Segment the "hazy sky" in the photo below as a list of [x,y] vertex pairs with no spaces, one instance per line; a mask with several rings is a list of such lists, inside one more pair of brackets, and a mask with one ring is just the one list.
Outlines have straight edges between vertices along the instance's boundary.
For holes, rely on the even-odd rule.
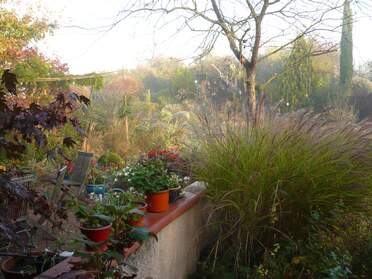
[[[68,63],[70,67],[70,72],[76,74],[97,71],[109,71],[124,68],[130,68],[145,62],[152,57],[160,55],[188,59],[195,55],[195,50],[199,41],[195,35],[188,33],[169,38],[176,31],[170,26],[166,27],[154,34],[153,26],[146,25],[141,18],[122,23],[108,32],[100,32],[96,30],[83,30],[72,26],[94,27],[108,24],[121,8],[126,0],[38,0],[40,6],[49,17],[57,20],[62,27],[39,43],[39,47],[50,56],[55,56]],[[372,18],[363,17],[354,24],[354,54],[355,64],[360,64],[372,59]],[[214,52],[216,54],[231,54],[228,46],[223,39],[217,46]],[[32,0],[22,0],[22,3],[36,3]],[[334,40],[339,40],[339,35]]]

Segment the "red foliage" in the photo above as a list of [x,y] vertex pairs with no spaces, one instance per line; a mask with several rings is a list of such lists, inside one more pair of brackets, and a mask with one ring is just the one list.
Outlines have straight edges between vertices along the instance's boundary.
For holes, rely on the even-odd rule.
[[[59,128],[70,122],[74,128],[83,135],[85,133],[80,126],[78,120],[71,113],[78,107],[77,103],[88,105],[90,100],[73,93],[59,93],[52,102],[45,106],[42,106],[36,103],[32,103],[28,106],[20,105],[17,103],[10,104],[7,100],[7,96],[17,96],[16,88],[17,82],[16,76],[8,70],[5,70],[1,78],[0,97],[0,151],[3,151],[10,158],[20,158],[25,151],[25,146],[22,141],[31,142],[34,140],[37,145],[41,147],[47,145],[47,138],[44,131]],[[66,146],[71,147],[75,142],[70,139],[66,138],[62,141]],[[10,140],[9,135],[13,135]]]

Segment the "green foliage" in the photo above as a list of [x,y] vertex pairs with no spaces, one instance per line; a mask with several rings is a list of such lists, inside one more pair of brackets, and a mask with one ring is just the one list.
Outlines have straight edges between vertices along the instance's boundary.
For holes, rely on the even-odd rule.
[[99,167],[96,164],[95,166],[91,166],[89,175],[88,176],[88,183],[91,184],[104,184],[110,181],[111,179],[111,174],[108,170],[104,170]]
[[[100,247],[101,243],[95,243],[85,239],[79,241],[79,244],[83,243],[87,246],[92,248],[94,252],[87,252],[76,251],[74,255],[81,257],[82,260],[81,265],[82,270],[78,270],[74,269],[64,274],[64,276],[69,276],[72,278],[80,277],[85,278],[97,278],[101,279],[114,278],[133,278],[138,271],[137,268],[127,263],[121,251],[117,251],[115,247],[109,246],[109,249],[103,252],[101,251],[95,252]],[[116,264],[112,265],[114,261]],[[127,271],[129,268],[129,272]]]
[[82,220],[82,225],[87,228],[98,228],[106,226],[112,223],[113,219],[110,216],[102,214],[95,206],[84,205],[83,203],[79,203],[78,201],[73,201],[70,205],[75,211],[75,215],[78,219]]
[[129,225],[130,221],[139,216],[143,216],[144,212],[138,209],[138,202],[142,201],[144,197],[136,193],[126,192],[121,193],[111,192],[104,199],[104,201],[92,204],[86,204],[77,200],[70,202],[70,207],[74,209],[76,217],[82,220],[84,226],[91,228],[96,228],[111,224],[112,224],[112,237],[111,242],[118,248],[126,248],[126,246],[130,240],[134,240],[143,241],[154,235],[150,231],[145,228],[134,228]]
[[103,78],[101,75],[94,73],[89,73],[87,74],[82,76],[78,79],[73,79],[69,82],[80,86],[87,86],[91,87],[92,90],[99,90],[103,88],[104,84]]
[[0,62],[1,68],[12,66],[17,62],[17,54],[32,41],[36,41],[42,39],[52,26],[45,20],[36,18],[30,13],[23,16],[18,16],[15,10],[7,9],[6,10],[3,5],[0,9]]
[[104,154],[99,157],[98,162],[100,165],[105,166],[112,166],[119,167],[123,165],[124,163],[122,158],[121,157],[121,156],[114,152],[109,150],[108,152],[107,150]]
[[353,85],[352,83],[353,89],[353,95],[366,94],[372,94],[372,81],[366,78],[360,77],[355,77],[353,80]]
[[142,201],[144,197],[137,193],[127,192],[121,193],[109,193],[102,204],[97,204],[95,208],[96,211],[111,217],[113,221],[112,222],[113,235],[112,238],[117,242],[116,246],[124,248],[128,241],[133,240],[141,241],[145,240],[154,235],[146,228],[142,228],[132,227],[129,224],[131,220],[134,220],[141,216],[144,216],[144,212],[138,209],[138,202]]
[[122,174],[123,175],[119,174],[118,179],[123,181],[123,183],[129,187],[132,187],[136,190],[142,193],[152,193],[157,192],[171,188],[175,187],[178,180],[172,175],[168,173],[165,164],[162,160],[158,159],[150,159],[148,160],[143,160],[131,166],[124,167]]
[[[211,220],[211,226],[216,229],[216,244],[212,253],[218,258],[224,254],[232,256],[231,264],[235,270],[245,266],[259,266],[266,254],[273,249],[274,245],[283,241],[302,241],[317,245],[308,235],[311,227],[314,211],[327,220],[336,209],[342,210],[343,214],[366,212],[366,199],[371,197],[372,181],[372,142],[368,138],[368,130],[367,126],[339,125],[321,120],[320,116],[302,115],[289,118],[280,118],[263,126],[240,130],[229,127],[217,136],[212,132],[204,137],[201,144],[201,152],[196,158],[198,165],[196,171],[198,179],[208,183],[207,194],[213,205]],[[332,262],[328,267],[335,272],[346,272],[350,265],[350,257],[337,249],[309,246],[308,252],[317,249],[321,253],[323,248],[327,250],[325,262]],[[332,241],[332,234],[326,234],[324,242]],[[281,278],[273,276],[264,278]]]
[[191,99],[195,98],[196,91],[195,82],[195,76],[188,68],[184,67],[183,68],[179,67],[176,71],[172,77],[171,81],[171,85],[174,93],[172,94],[179,100]]
[[296,41],[283,69],[284,74],[280,77],[280,90],[283,104],[281,106],[284,111],[292,111],[310,105],[310,99],[318,78],[314,68],[313,61],[311,56],[314,46],[312,42],[303,37]]
[[139,202],[144,202],[144,198],[143,194],[136,192],[122,191],[124,192],[109,192],[105,197],[105,202],[106,204],[117,205],[131,205],[133,208],[137,206]]
[[21,61],[15,65],[15,67],[14,72],[19,76],[22,81],[23,82],[28,83],[35,82],[36,79],[42,77],[46,77],[52,73],[53,73],[53,69],[51,64],[45,62],[40,56],[36,55],[32,55],[23,61]]
[[314,212],[316,219],[312,220],[308,228],[308,233],[307,238],[294,241],[285,241],[275,244],[272,249],[266,251],[261,264],[254,268],[252,272],[259,278],[331,278],[335,279],[340,278],[348,278],[351,274],[351,264],[352,258],[349,252],[345,247],[341,238],[337,236],[333,230],[331,225],[323,220],[319,220],[319,215]]
[[370,262],[371,258],[368,253],[370,253],[371,231],[371,223],[368,216],[361,214],[355,215],[346,214],[336,206],[336,209],[331,212],[330,217],[325,217],[314,211],[310,220],[310,224],[307,228],[307,233],[306,238],[300,239],[284,240],[274,244],[271,248],[266,250],[261,262],[253,267],[250,274],[252,278],[335,278],[370,278],[371,274]]
[[353,67],[353,38],[352,31],[353,27],[352,21],[353,23],[352,10],[350,4],[350,0],[344,0],[344,6],[342,32],[340,47],[341,51],[340,58],[340,87],[341,93],[343,98],[351,96],[352,85]]

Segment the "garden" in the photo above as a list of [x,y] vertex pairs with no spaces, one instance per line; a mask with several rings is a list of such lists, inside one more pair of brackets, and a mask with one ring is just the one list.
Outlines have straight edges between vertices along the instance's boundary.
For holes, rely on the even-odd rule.
[[[2,142],[8,147],[3,154],[9,158],[2,171],[1,256],[5,257],[0,268],[5,278],[32,278],[71,258],[78,259],[70,269],[58,275],[63,278],[135,278],[138,270],[129,260],[134,250],[141,249],[141,244],[147,241],[160,241],[145,219],[149,215],[160,215],[176,209],[172,205],[188,200],[183,189],[195,181],[202,181],[208,186],[202,193],[204,202],[209,203],[205,221],[200,230],[208,232],[208,238],[203,245],[190,249],[201,249],[197,272],[190,278],[370,278],[372,247],[371,229],[372,147],[371,128],[368,122],[352,123],[347,120],[334,120],[327,114],[318,114],[305,111],[273,116],[258,126],[237,125],[236,119],[229,121],[205,116],[194,131],[194,144],[182,150],[175,147],[166,149],[153,148],[128,161],[113,151],[107,151],[98,157],[89,152],[78,151],[73,161],[69,159],[63,150],[77,149],[72,138],[64,137],[61,144],[46,153],[50,158],[45,164],[58,167],[48,175],[20,166],[27,151],[27,140],[40,150],[49,130],[57,129],[69,121],[80,131],[80,124],[74,117],[75,112],[90,104],[88,99],[77,94],[59,95],[47,106],[32,104],[27,108],[9,104],[5,99],[17,96],[16,76],[5,70],[2,79],[2,107],[9,116],[3,123],[3,130],[18,137],[5,137]],[[33,118],[33,122],[24,121],[24,117]]]

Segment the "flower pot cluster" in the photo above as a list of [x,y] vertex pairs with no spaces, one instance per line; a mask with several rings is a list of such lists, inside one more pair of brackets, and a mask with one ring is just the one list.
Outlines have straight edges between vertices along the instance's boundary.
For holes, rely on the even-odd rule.
[[[86,192],[90,197],[98,195],[100,199],[78,199],[70,200],[68,204],[75,212],[75,216],[79,219],[81,235],[70,250],[76,252],[84,262],[83,270],[103,278],[108,275],[114,274],[113,278],[120,273],[117,269],[113,269],[112,261],[126,265],[124,257],[126,249],[130,248],[135,242],[140,242],[154,235],[145,227],[145,216],[147,212],[160,213],[168,211],[171,203],[175,202],[180,198],[183,185],[189,181],[182,178],[174,168],[174,163],[179,159],[179,155],[175,151],[159,150],[151,150],[139,160],[122,168],[117,164],[110,161],[110,157],[116,157],[106,153],[104,160],[92,161],[87,179]],[[32,278],[46,269],[51,267],[56,262],[49,260],[59,254],[57,252],[43,259],[43,263],[40,267],[40,255],[35,256],[29,253],[20,257],[11,257],[2,262],[1,269],[6,278]],[[68,167],[69,174],[75,166],[69,162]],[[132,267],[133,273],[136,268]]]
[[109,191],[102,201],[92,201],[91,199],[89,203],[76,200],[70,205],[75,211],[76,216],[80,221],[80,230],[84,238],[77,241],[84,246],[79,248],[79,254],[86,263],[83,269],[96,275],[99,274],[98,278],[105,278],[106,274],[114,274],[119,271],[112,266],[111,262],[114,261],[120,265],[126,265],[124,257],[126,249],[130,248],[135,242],[140,242],[154,235],[144,227],[144,222],[143,217],[146,211],[147,205],[144,201],[144,196],[137,193],[125,191]]
[[168,162],[177,159],[179,154],[168,152],[164,150],[157,151],[152,149],[145,157],[133,164],[128,166],[117,174],[117,178],[126,188],[143,194],[146,198],[146,202],[148,206],[147,211],[155,213],[159,213],[167,211],[170,203],[173,203],[177,200],[181,193],[181,180],[177,173],[173,172],[168,169]]
[[[105,251],[109,247],[108,243],[112,237],[123,242],[128,242],[129,232],[136,232],[136,229],[144,229],[145,225],[145,212],[160,213],[169,210],[169,205],[177,201],[181,194],[181,185],[183,181],[169,166],[180,159],[177,151],[163,150],[150,150],[146,155],[141,157],[141,159],[119,170],[117,168],[119,164],[113,164],[109,159],[112,157],[118,162],[117,156],[112,156],[112,154],[104,155],[105,158],[92,161],[86,190],[89,195],[100,195],[100,199],[92,200],[90,205],[84,204],[77,201],[73,205],[76,215],[81,221],[80,229],[87,241],[86,246],[95,246],[90,250]],[[121,188],[111,188],[119,186]]]

